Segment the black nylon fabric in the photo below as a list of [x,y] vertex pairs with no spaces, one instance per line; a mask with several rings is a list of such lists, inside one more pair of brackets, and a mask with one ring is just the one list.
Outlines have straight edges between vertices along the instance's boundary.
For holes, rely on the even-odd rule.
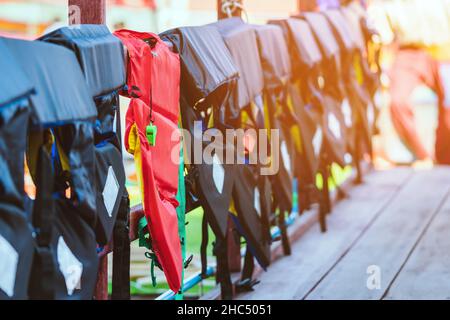
[[357,131],[354,125],[354,120],[359,111],[357,106],[353,105],[354,107],[345,111],[350,113],[345,119],[343,105],[347,96],[346,88],[343,79],[343,74],[341,54],[341,49],[331,26],[326,17],[320,13],[312,12],[306,12],[299,18],[304,18],[310,26],[314,34],[318,44],[324,57],[321,68],[324,81],[325,102],[338,121],[340,126],[341,136],[337,139],[343,141],[346,145],[346,149],[343,147],[335,151],[338,153],[353,152],[355,149],[355,142]]
[[301,134],[302,144],[302,153],[296,157],[295,165],[294,166],[295,174],[300,180],[300,184],[315,184],[315,177],[320,165],[322,148],[322,142],[319,138],[322,131],[322,116],[320,110],[310,105],[306,105],[303,100],[299,89],[296,85],[292,84],[288,88],[289,92],[289,96],[295,109],[295,112],[299,120],[299,129]]
[[273,158],[275,151],[279,156],[279,169],[277,173],[270,177],[273,187],[274,202],[281,212],[292,212],[293,196],[293,191],[294,167],[296,156],[296,151],[294,141],[291,135],[290,129],[296,124],[295,120],[286,116],[291,111],[282,109],[283,104],[277,101],[278,97],[275,93],[268,91],[265,95],[265,99],[267,106],[271,125],[271,129],[279,130],[279,143],[278,150],[273,149],[277,146],[271,145]]
[[261,59],[261,63],[264,75],[265,89],[279,88],[291,78],[291,63],[287,44],[283,34],[283,30],[278,26],[272,25],[253,25],[252,27],[255,29],[259,46],[258,46]]
[[[107,244],[111,239],[113,229],[116,222],[120,204],[126,192],[125,184],[126,179],[121,150],[120,126],[119,103],[119,97],[117,91],[111,93],[97,98],[96,103],[99,115],[96,122],[94,138],[95,139],[96,169],[96,181],[97,203],[98,222],[96,227],[97,241],[102,245]],[[107,209],[105,205],[115,195],[114,205]],[[115,194],[105,194],[111,187],[115,190]],[[115,126],[119,129],[116,133]]]
[[28,78],[24,70],[11,53],[6,44],[3,43],[5,38],[0,37],[0,71],[1,69],[0,84],[1,89],[0,92],[0,106],[4,106],[21,98],[27,98],[34,90],[32,83]]
[[[320,164],[320,160],[321,146],[314,146],[314,138],[322,129],[323,115],[320,104],[318,103],[317,90],[311,91],[308,89],[316,79],[317,66],[321,57],[319,49],[315,46],[311,47],[309,52],[303,42],[298,40],[309,37],[313,39],[311,33],[308,33],[308,25],[300,20],[296,19],[289,19],[285,20],[278,20],[269,22],[281,27],[288,45],[291,59],[293,73],[292,78],[288,85],[289,98],[293,107],[298,122],[297,124],[300,131],[302,143],[302,151],[295,163],[295,174],[303,184],[313,183]],[[316,101],[314,105],[310,102]]]
[[121,149],[120,144],[120,139],[118,134],[118,130],[115,129],[120,127],[120,123],[121,122],[117,123],[118,118],[118,114],[120,107],[120,99],[117,91],[113,91],[113,92],[96,98],[95,101],[98,111],[98,115],[94,130],[95,136],[95,144],[98,145],[103,143],[106,141],[113,143],[119,150]]
[[281,27],[274,25],[267,25],[263,26],[252,26],[255,28],[264,76],[265,83],[264,98],[270,122],[271,129],[278,129],[280,136],[280,147],[278,151],[280,167],[278,173],[270,179],[274,185],[274,197],[275,202],[282,212],[291,212],[293,200],[293,166],[295,162],[294,157],[296,153],[294,143],[290,136],[290,129],[296,122],[288,116],[291,112],[287,104],[287,84],[291,78],[291,63],[287,45]]
[[[200,164],[191,165],[190,172],[192,174],[196,189],[195,196],[199,198],[202,206],[207,217],[207,220],[216,236],[225,239],[227,227],[229,208],[231,202],[233,186],[235,181],[236,169],[235,165],[224,165],[220,163],[213,165],[204,163]],[[194,133],[194,121],[198,121],[203,122],[203,120],[197,111],[189,107],[181,101],[183,124],[185,129],[189,131],[193,139],[197,139]],[[223,169],[224,173],[222,190],[218,190],[214,181],[214,171]],[[191,150],[187,150],[190,155],[194,155],[194,144]],[[200,143],[204,149],[207,144]]]
[[[295,174],[298,179],[299,211],[309,209],[312,203],[319,202],[321,209],[320,219],[322,231],[326,230],[325,215],[329,211],[328,190],[324,188],[321,195],[316,185],[316,178],[318,173],[327,176],[329,166],[334,163],[345,166],[345,141],[337,138],[344,134],[341,129],[337,134],[333,134],[328,125],[331,119],[339,124],[342,119],[333,112],[336,106],[324,91],[323,65],[324,59],[320,48],[311,29],[306,21],[300,19],[290,18],[291,19],[270,21],[269,23],[278,25],[282,27],[290,50],[291,61],[293,65],[293,76],[289,85],[289,98],[298,122],[302,145],[300,153],[295,160]],[[338,125],[338,130],[343,126]]]
[[[357,47],[357,53],[364,80],[364,86],[372,100],[380,85],[380,81],[379,74],[372,71],[366,58],[367,57],[369,37],[372,33],[368,28],[364,9],[356,3],[351,6],[342,7],[340,10],[350,28],[352,38]],[[371,126],[375,126],[375,124],[370,124]],[[368,107],[374,108],[373,105]],[[376,109],[371,112],[376,112]]]
[[[0,300],[11,299],[28,299],[28,283],[31,271],[35,244],[32,234],[32,229],[29,216],[25,207],[24,178],[24,157],[26,146],[27,127],[30,115],[29,101],[25,98],[4,104],[0,104],[0,226],[0,252],[1,260],[0,265],[3,272],[0,276]],[[0,74],[0,87],[9,82],[7,78]],[[13,101],[16,97],[3,95],[3,101]],[[22,96],[24,91],[19,90],[15,94]],[[11,70],[14,65],[10,59]],[[0,53],[3,56],[3,49]]]
[[[189,131],[192,141],[191,149],[187,151],[190,159],[194,159],[194,152],[195,140],[203,149],[207,145],[202,142],[203,137],[198,137],[194,132],[196,122],[201,123],[202,131],[207,128],[208,119],[203,116],[201,111],[211,107],[214,118],[214,127],[224,129],[225,111],[228,107],[229,98],[236,85],[238,73],[229,52],[216,28],[209,26],[202,27],[186,27],[168,31],[161,35],[162,38],[171,42],[181,58],[181,93],[180,102],[183,128]],[[187,190],[191,198],[187,202],[194,205],[199,204],[203,206],[209,224],[210,224],[217,238],[225,239],[226,233],[229,209],[234,181],[235,169],[232,165],[225,165],[219,164],[213,165],[202,162],[201,164],[189,164],[189,172]],[[218,191],[214,181],[214,170],[224,170],[223,189]],[[225,149],[233,146],[225,145]]]
[[339,102],[341,102],[345,94],[341,77],[342,72],[341,59],[341,51],[330,24],[326,18],[321,13],[313,12],[305,12],[302,16],[309,24],[324,57],[322,64],[323,64],[323,71],[325,79],[325,91]]
[[[326,149],[322,150],[321,154],[325,157],[324,161],[328,163],[334,162],[342,166],[346,164],[344,158],[347,141],[346,142],[343,121],[343,116],[338,114],[340,106],[326,90],[326,82],[324,71],[325,65],[325,60],[322,54],[313,32],[307,22],[299,19],[292,18],[287,20],[295,41],[297,48],[304,48],[298,51],[304,65],[308,66],[305,76],[309,79],[303,81],[301,92],[306,105],[310,105],[312,109],[321,109],[313,112],[321,112],[318,120],[322,127],[324,145],[330,147]],[[341,138],[329,126],[330,114],[335,115],[338,122],[338,128]],[[323,89],[319,83],[320,79],[325,81],[325,85]]]
[[[65,201],[57,201],[55,204],[56,218],[55,216],[56,223],[51,245],[55,249],[56,253],[57,270],[55,278],[55,293],[54,298],[57,300],[88,300],[92,299],[97,279],[98,267],[98,258],[95,244],[96,240],[94,229],[82,219],[77,218],[78,209],[69,202]],[[66,243],[68,247],[82,264],[82,273],[80,282],[76,284],[73,294],[68,293],[69,286],[68,283],[72,281],[76,282],[76,278],[72,278],[73,274],[71,273],[73,266],[66,267],[62,262],[62,256],[66,255],[65,249],[61,244],[62,239]]]
[[[91,300],[94,292],[97,279],[98,265],[98,260],[96,248],[96,240],[94,230],[85,220],[79,218],[79,210],[69,201],[62,199],[53,199],[54,215],[52,222],[51,238],[48,246],[38,247],[32,271],[29,289],[30,298],[34,299],[59,300]],[[49,206],[47,205],[39,210],[49,210]]]
[[[111,238],[114,226],[121,202],[121,197],[119,197],[125,193],[125,187],[126,177],[121,154],[116,146],[108,142],[95,148],[95,155],[96,159],[95,164],[96,168],[95,173],[95,180],[97,187],[97,209],[98,219],[96,227],[97,241],[102,245],[106,245]],[[118,196],[112,206],[107,203],[104,197],[107,196],[106,190],[111,184],[116,187]]]
[[340,46],[341,46],[341,50],[350,51],[355,50],[357,46],[355,44],[351,34],[350,28],[348,24],[342,14],[340,10],[335,9],[332,9],[321,12],[326,16],[330,22],[334,27],[342,42]]
[[327,20],[321,13],[315,12],[306,12],[299,16],[295,18],[304,18],[308,23],[316,36],[316,38],[320,44],[322,48],[322,53],[328,58],[338,57],[340,53],[339,46],[333,35]]
[[[201,145],[201,153],[205,147],[202,136],[195,135],[195,122],[200,123],[203,132],[211,122],[209,116],[213,117],[214,127],[225,131],[227,119],[237,117],[238,111],[232,108],[237,104],[229,101],[237,85],[238,71],[233,62],[229,52],[216,28],[206,26],[183,28],[169,31],[161,35],[163,39],[171,42],[181,58],[181,88],[180,103],[183,128],[189,131],[191,139],[191,149],[187,148],[188,158],[192,159],[195,154],[195,144]],[[199,164],[188,164],[189,171],[186,179],[187,211],[194,209],[198,204],[204,208],[204,217],[212,229],[216,237],[214,252],[217,258],[217,282],[221,284],[222,296],[227,299],[232,299],[232,289],[227,257],[227,229],[229,212],[236,169],[234,165],[225,165],[221,163],[209,164],[203,162]],[[207,232],[203,232],[202,253],[202,269],[207,268],[206,251]],[[214,177],[223,173],[223,179],[216,184]],[[234,146],[224,145],[224,149],[228,150]]]
[[[262,129],[264,125],[264,112],[261,100],[264,88],[264,80],[256,33],[253,27],[245,23],[239,18],[232,18],[219,21],[213,24],[220,32],[240,72],[237,91],[237,98],[239,109],[245,110],[253,122],[245,124],[257,129]],[[268,238],[269,212],[262,213],[262,202],[266,203],[271,201],[271,195],[259,191],[258,185],[259,165],[240,165],[236,167],[237,172],[233,192],[233,198],[237,215],[235,222],[242,236],[246,239],[248,248],[263,268],[267,267],[270,262],[270,236]],[[261,182],[269,183],[268,177],[261,177]],[[256,111],[252,108],[251,103],[255,103]],[[238,128],[244,125],[238,121]]]
[[239,18],[229,18],[217,22],[211,25],[216,27],[222,36],[227,47],[239,71],[240,78],[238,82],[237,95],[237,110],[241,110],[253,102],[256,97],[261,96],[264,88],[264,81],[262,68],[260,62],[259,51],[257,46],[256,35],[252,27]]
[[36,172],[36,197],[30,206],[33,213],[32,218],[33,226],[35,230],[36,244],[31,276],[28,289],[31,299],[39,298],[40,299],[54,299],[56,267],[54,249],[51,245],[51,242],[55,227],[55,211],[52,190],[55,183],[55,177],[53,173],[52,163],[50,151],[51,139],[50,131],[37,132],[39,143],[35,143],[38,144]]
[[[41,41],[49,42],[63,46],[71,50],[76,54],[79,63],[96,104],[98,115],[95,127],[95,151],[96,157],[95,166],[96,170],[95,174],[98,219],[96,228],[98,244],[104,245],[109,242],[116,219],[120,202],[125,191],[125,175],[122,161],[120,137],[115,132],[116,120],[119,108],[119,97],[118,92],[125,84],[125,74],[124,51],[122,42],[109,32],[108,28],[103,25],[80,25],[61,28],[41,38]],[[117,188],[117,195],[113,205],[107,210],[105,203],[110,199],[104,199],[105,184],[109,175],[113,186],[107,187]],[[116,151],[109,147],[115,145]],[[108,170],[111,166],[112,171]]]
[[85,81],[74,54],[68,50],[55,45],[36,41],[35,42],[4,38],[0,40],[10,51],[26,73],[37,93],[31,97],[34,114],[34,122],[44,126],[61,125],[59,124],[69,123],[74,120],[87,120],[95,118],[97,114],[95,106],[92,100],[86,92],[89,92]]
[[[369,92],[361,85],[358,82],[354,67],[354,59],[356,55],[360,55],[358,47],[354,42],[350,28],[351,28],[340,10],[328,10],[323,13],[333,27],[335,35],[340,45],[342,64],[342,70],[345,87],[349,101],[349,103],[354,110],[353,118],[354,126],[359,129],[364,133],[362,137],[357,137],[361,142],[368,146],[369,150],[371,149],[371,137],[373,128],[370,128],[367,111],[367,107],[370,103],[370,99]],[[353,153],[357,152],[355,145]]]
[[[72,139],[68,136],[63,142],[61,139],[62,147],[72,151],[68,156],[72,171],[76,172],[73,176],[73,183],[76,187],[74,192],[79,206],[85,213],[88,220],[95,221],[95,198],[92,185],[84,183],[93,175],[93,148],[86,141],[91,141],[92,125],[86,124],[98,115],[94,103],[89,97],[87,86],[73,53],[64,48],[51,44],[9,39],[2,39],[4,43],[15,57],[27,74],[37,93],[31,97],[32,107],[34,116],[33,120],[35,127],[44,127],[59,126],[76,121],[85,120],[87,123],[80,126],[83,130],[77,131],[74,126],[70,131],[65,130],[64,135],[77,135],[80,140]],[[33,175],[35,163],[29,163],[30,170]]]
[[[86,183],[94,174],[93,120],[97,115],[96,109],[74,54],[66,49],[48,43],[4,39],[3,41],[28,75],[38,94],[31,97],[32,108],[34,112],[33,131],[29,133],[28,160],[30,171],[38,174],[33,176],[37,189],[36,199],[33,210],[33,225],[38,241],[35,251],[34,260],[28,293],[31,298],[57,299],[90,299],[93,294],[97,272],[97,257],[94,230],[96,219],[96,208],[95,193],[92,184]],[[70,169],[70,175],[63,170],[63,158]],[[48,152],[52,152],[52,158],[42,156]],[[66,191],[70,187],[70,199],[66,198]],[[41,150],[51,148],[47,152],[36,152],[31,150]],[[80,283],[72,283],[77,280],[81,277]]]
[[76,25],[68,27],[64,27],[54,31],[40,38],[41,41],[49,42],[63,46],[74,52],[84,73],[92,97],[96,97],[110,92],[119,89],[124,85],[126,76],[124,64],[124,53],[123,46],[120,40],[110,33],[109,29],[104,25]]
[[208,97],[220,87],[236,81],[239,75],[239,72],[233,61],[231,56],[223,41],[221,36],[216,28],[211,26],[202,26],[198,27],[184,27],[167,31],[161,34],[161,38],[171,41],[177,49],[182,62],[181,82],[183,83],[181,90],[187,102],[190,106],[194,106],[201,100]]
[[286,25],[292,37],[292,44],[295,51],[297,51],[297,54],[301,61],[296,61],[292,62],[298,64],[305,65],[311,68],[318,64],[322,61],[322,55],[319,48],[315,42],[313,35],[310,28],[306,22],[298,19],[292,18],[291,18],[281,22]]
[[[86,188],[94,188],[87,179],[94,176],[94,160],[93,127],[92,123],[78,122],[72,124],[53,128],[54,136],[59,147],[57,152],[67,154],[70,167],[70,176],[63,170],[58,156],[52,158],[52,170],[48,175],[54,176],[55,184],[49,185],[45,182],[46,178],[35,178],[35,183],[37,187],[37,200],[43,197],[47,199],[47,203],[35,206],[33,214],[34,224],[38,236],[43,232],[41,223],[47,220],[52,221],[51,229],[47,231],[50,235],[50,242],[40,243],[36,250],[36,263],[33,267],[33,271],[29,293],[32,299],[92,299],[98,270],[97,243],[95,235],[95,226],[98,219],[95,206],[95,191],[86,195]],[[94,207],[88,208],[85,202],[93,197]],[[68,186],[71,190],[71,198],[67,200],[65,196]],[[40,162],[30,158],[29,163]]]
[[[57,143],[58,149],[58,154],[52,159],[55,163],[57,179],[56,182],[60,187],[60,192],[63,193],[69,183],[72,187],[72,199],[76,200],[77,206],[80,211],[79,215],[92,225],[96,224],[98,217],[96,208],[97,208],[95,196],[96,187],[95,183],[89,183],[95,175],[95,156],[93,130],[93,124],[87,122],[75,121],[73,124],[55,127],[53,130]],[[70,172],[63,168],[57,158],[62,156],[62,154],[66,154]],[[34,162],[30,158],[29,163]]]
[[235,208],[237,212],[237,217],[232,214],[239,232],[245,239],[247,243],[247,248],[256,259],[262,268],[266,269],[271,261],[270,249],[271,241],[269,223],[269,219],[271,207],[265,196],[270,189],[267,189],[270,185],[264,177],[259,177],[258,167],[254,166],[237,166],[238,172],[233,191],[233,196]]

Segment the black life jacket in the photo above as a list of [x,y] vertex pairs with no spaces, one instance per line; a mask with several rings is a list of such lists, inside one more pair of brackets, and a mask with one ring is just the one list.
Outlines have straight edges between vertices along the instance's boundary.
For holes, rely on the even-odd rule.
[[[300,207],[307,209],[314,202],[319,202],[321,206],[321,213],[322,230],[326,229],[324,216],[330,209],[328,184],[329,168],[332,163],[336,163],[341,166],[345,166],[346,141],[342,124],[344,120],[340,111],[340,107],[324,89],[323,67],[324,63],[324,57],[319,47],[312,31],[307,22],[299,19],[291,18],[286,20],[270,21],[282,27],[289,46],[293,73],[293,77],[289,87],[290,98],[298,119],[300,132],[302,139],[302,151],[295,168],[298,179],[298,187]],[[316,176],[319,172],[323,176],[324,185],[320,195],[316,186]]]
[[2,72],[0,78],[0,85],[2,89],[0,93],[0,226],[0,271],[0,300],[9,299],[28,299],[28,283],[31,271],[35,242],[32,236],[32,230],[30,218],[26,209],[24,185],[24,156],[26,149],[27,128],[31,111],[29,103],[29,98],[33,91],[33,85],[16,59],[3,42],[3,38],[0,38],[0,68]]
[[103,25],[81,25],[77,26],[64,27],[44,36],[39,40],[58,44],[71,50],[76,54],[79,64],[82,69],[92,98],[97,106],[98,115],[95,126],[95,180],[90,179],[91,183],[95,183],[96,189],[98,220],[96,229],[98,244],[105,245],[110,241],[121,201],[126,191],[125,186],[125,172],[122,159],[121,148],[119,106],[119,92],[125,84],[124,50],[121,41],[110,33],[107,27]]
[[325,152],[327,159],[324,160],[328,163],[336,163],[343,167],[347,164],[345,157],[349,141],[346,128],[344,115],[341,108],[341,103],[344,95],[344,91],[341,79],[332,73],[332,70],[339,70],[339,65],[340,55],[339,48],[331,34],[330,34],[327,21],[321,15],[314,13],[305,13],[305,15],[294,18],[300,20],[299,30],[302,30],[302,41],[309,52],[317,53],[317,65],[315,77],[317,77],[317,81],[312,84],[312,88],[318,92],[324,112],[325,119],[324,120]]
[[[222,298],[232,298],[231,278],[228,267],[227,250],[227,228],[229,216],[229,210],[236,173],[235,165],[226,165],[219,155],[215,154],[212,163],[205,163],[203,160],[196,162],[194,156],[202,153],[207,145],[203,140],[203,133],[206,129],[215,128],[224,133],[227,127],[226,120],[236,114],[237,110],[229,108],[230,100],[237,85],[238,71],[217,29],[210,26],[187,27],[171,30],[161,34],[161,38],[172,43],[176,52],[180,53],[181,67],[181,91],[180,102],[183,128],[189,132],[191,145],[186,150],[188,155],[186,163],[188,171],[186,178],[187,212],[201,206],[204,212],[201,253],[202,263],[202,274],[206,276],[207,268],[208,223],[216,236],[214,253],[217,257],[217,272],[216,277],[222,288]],[[224,153],[229,152],[234,153],[234,145],[225,144],[219,152]],[[196,150],[196,145],[200,146],[200,150]]]
[[96,198],[98,218],[96,225],[96,232],[97,242],[101,245],[109,244],[114,234],[114,245],[113,276],[115,280],[113,284],[113,299],[129,299],[130,295],[129,284],[129,270],[130,254],[128,222],[129,217],[129,198],[125,186],[126,178],[122,155],[119,91],[123,89],[126,79],[123,43],[111,33],[105,25],[79,25],[59,29],[41,38],[42,41],[50,42],[66,47],[75,53],[97,108],[98,114],[95,125],[94,137],[95,145],[95,176],[90,179],[96,185]]
[[[232,18],[219,21],[213,24],[219,30],[239,71],[240,77],[236,91],[238,108],[241,112],[245,112],[250,120],[243,124],[240,118],[236,123],[236,128],[264,129],[265,125],[264,116],[263,94],[264,90],[264,79],[259,52],[256,34],[252,26],[245,24],[241,18]],[[270,264],[270,250],[271,240],[268,220],[270,212],[263,212],[262,203],[271,203],[271,193],[264,193],[263,186],[270,183],[268,176],[260,176],[261,165],[258,160],[258,164],[242,165],[237,165],[237,173],[233,194],[234,203],[237,214],[234,218],[238,230],[246,241],[248,250],[264,269]],[[258,136],[257,141],[259,145],[268,142],[264,137]],[[266,141],[259,141],[261,139]]]
[[[291,79],[291,63],[287,44],[282,30],[279,26],[273,25],[260,25],[258,26],[253,26],[256,32],[261,60],[261,64],[264,72],[264,100],[270,129],[278,130],[280,136],[277,153],[279,159],[274,159],[274,150],[275,146],[271,144],[272,156],[272,161],[279,161],[279,169],[277,173],[270,177],[274,199],[270,213],[279,212],[279,216],[272,216],[270,220],[273,221],[278,218],[278,224],[282,233],[283,246],[286,255],[290,253],[290,246],[285,226],[285,215],[291,213],[293,208],[293,183],[295,175],[294,168],[297,152],[295,144],[295,139],[292,135],[297,120],[293,110],[288,103],[288,84]],[[296,137],[299,141],[301,144],[301,137]]]
[[[360,86],[358,93],[362,99],[367,99],[368,101],[365,106],[369,133],[373,134],[377,131],[376,122],[379,112],[374,100],[375,96],[381,85],[380,78],[380,69],[373,71],[369,62],[369,45],[371,33],[367,25],[367,18],[364,9],[355,2],[352,6],[343,7],[339,10],[340,14],[344,17],[345,23],[349,26],[348,30],[356,49],[353,53],[353,67],[357,69],[359,76],[358,83]],[[369,150],[364,150],[364,152],[372,152],[370,141],[368,146]]]
[[351,30],[351,26],[340,10],[328,10],[323,13],[327,18],[333,28],[335,36],[338,41],[341,51],[341,62],[344,82],[348,98],[344,103],[348,103],[355,111],[354,126],[358,132],[362,132],[362,135],[356,135],[355,140],[356,145],[352,153],[360,157],[367,151],[371,152],[372,146],[372,136],[375,132],[375,120],[377,116],[373,101],[373,95],[371,98],[371,89],[366,86],[366,80],[362,83],[358,80],[355,69],[355,63],[360,66],[361,70],[368,68],[367,63],[363,58],[363,52],[359,45],[354,40],[356,32]]
[[90,98],[88,89],[74,54],[66,49],[50,44],[7,39],[4,43],[27,73],[37,92],[30,98],[33,111],[32,126],[28,136],[27,157],[28,166],[37,189],[36,199],[33,203],[32,220],[37,243],[29,286],[29,297],[35,299],[91,299],[97,278],[98,262],[94,229],[97,218],[94,185],[85,182],[94,175],[94,147],[93,130],[94,120],[97,114],[94,104]]
[[[341,124],[344,135],[342,138],[347,142],[347,151],[350,155],[355,149],[355,139],[357,132],[354,123],[359,111],[356,105],[352,108],[348,100],[348,96],[343,78],[342,59],[343,54],[337,40],[329,23],[325,16],[320,13],[312,12],[307,12],[297,17],[308,22],[324,57],[323,62],[323,76],[325,80],[325,85],[324,90],[327,94],[328,98],[333,100],[333,104],[339,106],[340,116],[343,120]],[[347,164],[350,164],[351,159],[346,159]]]
[[225,106],[231,93],[235,89],[238,72],[217,30],[213,27],[205,26],[203,27],[188,27],[171,30],[161,34],[161,38],[170,41],[180,55],[182,64],[181,85],[181,96],[180,100],[183,128],[189,131],[191,136],[191,149],[186,151],[191,162],[187,161],[188,170],[187,183],[187,191],[189,195],[187,212],[191,211],[200,205],[204,208],[208,221],[217,237],[225,238],[227,225],[228,211],[234,179],[234,167],[220,163],[220,157],[215,157],[216,161],[212,164],[207,164],[202,161],[194,161],[195,141],[200,142],[202,150],[206,145],[198,135],[197,129],[202,133],[210,127],[212,117],[213,127],[225,130]]

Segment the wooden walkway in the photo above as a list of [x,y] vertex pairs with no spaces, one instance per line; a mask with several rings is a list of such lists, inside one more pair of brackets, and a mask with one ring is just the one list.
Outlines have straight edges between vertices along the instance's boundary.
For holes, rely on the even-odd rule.
[[243,300],[265,299],[376,299],[450,299],[450,168],[439,167],[429,171],[414,171],[409,168],[398,168],[388,171],[374,172],[367,177],[364,185],[351,189],[349,198],[337,204],[328,220],[329,230],[326,234],[321,234],[318,226],[311,227],[293,246],[293,255],[276,261],[267,272],[259,276],[261,283],[256,287],[255,291],[238,297]]

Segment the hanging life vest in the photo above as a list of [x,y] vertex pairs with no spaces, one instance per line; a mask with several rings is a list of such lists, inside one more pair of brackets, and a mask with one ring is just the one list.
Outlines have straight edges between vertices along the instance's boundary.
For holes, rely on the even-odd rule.
[[[372,136],[374,132],[369,123],[373,109],[370,109],[371,101],[369,92],[367,88],[359,83],[355,66],[355,61],[359,61],[359,50],[352,37],[352,32],[348,23],[340,10],[328,10],[322,13],[327,19],[332,27],[340,48],[341,56],[341,67],[342,77],[347,97],[343,100],[342,107],[346,119],[346,123],[351,124],[351,128],[349,131],[349,135],[353,141],[353,146],[351,146],[351,153],[354,159],[358,173],[358,178],[362,180],[362,174],[359,162],[364,153],[372,149]],[[348,110],[352,110],[352,118],[348,117]]]
[[200,206],[204,209],[204,217],[202,231],[202,244],[201,248],[202,272],[206,278],[207,264],[208,223],[216,236],[214,252],[217,257],[217,280],[221,285],[223,298],[232,298],[231,280],[229,276],[226,240],[229,212],[235,175],[235,166],[224,163],[223,159],[218,154],[223,155],[227,152],[234,152],[233,145],[225,144],[217,149],[210,163],[205,161],[202,156],[207,144],[203,135],[206,130],[214,127],[223,133],[227,125],[225,121],[231,111],[228,107],[229,99],[237,86],[238,71],[217,29],[210,26],[188,27],[170,30],[161,35],[166,40],[171,42],[181,58],[182,68],[181,99],[180,99],[183,129],[189,132],[189,143],[186,150],[188,157],[186,164],[188,171],[186,178],[187,212],[191,211]]
[[[261,60],[264,76],[264,99],[267,128],[273,130],[277,130],[279,134],[279,142],[276,146],[271,144],[272,156],[272,161],[278,161],[279,170],[276,174],[270,177],[274,199],[269,210],[271,223],[277,222],[281,232],[281,237],[285,254],[290,254],[290,245],[285,224],[285,215],[291,213],[293,209],[293,198],[294,170],[295,156],[297,152],[296,147],[296,142],[299,142],[301,149],[301,140],[299,136],[293,138],[292,132],[295,132],[297,120],[291,108],[288,104],[288,84],[291,78],[291,63],[289,55],[288,47],[281,28],[275,25],[262,25],[260,26],[253,26],[256,32]],[[274,154],[278,154],[278,159],[274,159]],[[278,216],[271,213],[279,211]],[[278,146],[278,150],[274,149]]]
[[176,210],[179,205],[176,196],[178,191],[180,143],[180,136],[178,127],[179,111],[180,64],[178,55],[171,52],[167,46],[157,35],[150,33],[142,33],[126,30],[120,30],[114,33],[123,43],[127,49],[129,57],[127,86],[128,90],[125,95],[132,98],[126,117],[125,147],[130,154],[134,155],[138,178],[140,182],[145,215],[147,219],[152,249],[154,253],[155,264],[161,267],[165,275],[171,290],[177,294],[181,287],[183,264],[180,239],[178,235],[178,218]]
[[72,50],[76,55],[90,91],[90,95],[95,102],[98,113],[95,126],[95,179],[98,220],[96,227],[97,240],[100,245],[105,245],[110,241],[122,199],[126,191],[125,186],[125,172],[121,152],[119,91],[125,84],[124,52],[122,43],[110,33],[107,27],[103,25],[77,25],[79,26],[64,27],[44,36],[39,40],[60,45]]
[[30,217],[26,209],[24,185],[24,158],[26,147],[27,130],[31,111],[29,99],[34,90],[33,85],[17,60],[0,37],[0,68],[2,72],[0,79],[0,85],[2,89],[0,93],[0,169],[2,173],[0,179],[0,271],[0,300],[11,299],[28,299],[28,283],[31,271],[35,244],[32,234],[32,229]]
[[[256,35],[254,29],[239,18],[231,18],[218,21],[213,24],[219,31],[239,71],[240,76],[235,94],[237,98],[231,101],[237,101],[237,106],[240,113],[240,119],[234,123],[237,129],[265,129],[265,120],[263,100],[264,80]],[[270,234],[269,221],[271,206],[265,204],[272,203],[271,192],[267,193],[264,187],[270,185],[269,176],[260,176],[261,160],[258,156],[257,163],[244,165],[236,165],[237,174],[233,191],[234,208],[236,212],[232,212],[232,216],[239,232],[247,242],[247,249],[264,269],[270,264],[270,247],[272,240]],[[267,138],[257,133],[256,142],[260,147],[263,143],[269,144]],[[248,149],[249,153],[256,152],[260,149],[256,147],[254,151]],[[245,156],[237,154],[237,158]],[[248,272],[251,278],[252,272]]]
[[82,69],[98,111],[94,133],[95,149],[95,179],[98,220],[96,224],[96,233],[98,245],[103,246],[111,242],[114,232],[113,259],[113,276],[112,299],[130,299],[129,279],[130,246],[128,222],[129,212],[129,201],[125,186],[126,180],[122,157],[121,126],[120,115],[119,95],[118,91],[122,89],[125,83],[124,51],[122,43],[110,33],[107,27],[103,25],[80,25],[58,29],[40,39],[42,40],[64,46],[74,52]]
[[36,198],[32,206],[32,219],[36,242],[35,254],[29,286],[29,297],[35,299],[91,299],[97,278],[98,262],[94,229],[97,218],[94,187],[86,182],[94,173],[94,155],[93,124],[97,113],[74,54],[66,49],[50,44],[7,39],[3,41],[27,73],[37,92],[30,98],[33,110],[32,125],[28,138],[27,161],[30,172],[37,189]]

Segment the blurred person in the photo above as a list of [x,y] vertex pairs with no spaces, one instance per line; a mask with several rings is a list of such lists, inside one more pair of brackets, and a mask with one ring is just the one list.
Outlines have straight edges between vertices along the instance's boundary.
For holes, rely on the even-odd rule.
[[[393,124],[400,137],[415,156],[416,160],[412,165],[417,168],[427,168],[432,167],[434,163],[443,164],[450,164],[450,0],[397,0],[381,1],[372,1],[370,12],[384,44],[394,48],[395,56],[393,64],[389,72],[391,101],[390,110]],[[436,137],[435,154],[429,154],[419,136],[417,131],[411,98],[413,92],[419,85],[425,85],[436,93],[438,100],[439,116]]]

